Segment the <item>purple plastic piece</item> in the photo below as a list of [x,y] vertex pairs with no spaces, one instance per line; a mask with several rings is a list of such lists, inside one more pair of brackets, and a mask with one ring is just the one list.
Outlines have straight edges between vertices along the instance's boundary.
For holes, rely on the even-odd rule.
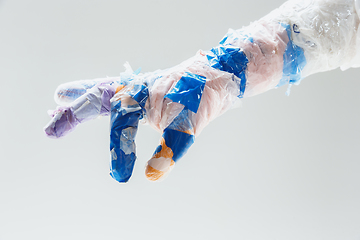
[[44,129],[45,133],[50,137],[55,138],[59,138],[64,136],[73,130],[78,124],[95,118],[101,115],[105,116],[110,114],[110,99],[114,96],[115,92],[115,88],[108,84],[100,83],[95,86],[83,95],[74,101],[70,106],[64,107],[58,107],[52,114],[51,112],[52,119]]

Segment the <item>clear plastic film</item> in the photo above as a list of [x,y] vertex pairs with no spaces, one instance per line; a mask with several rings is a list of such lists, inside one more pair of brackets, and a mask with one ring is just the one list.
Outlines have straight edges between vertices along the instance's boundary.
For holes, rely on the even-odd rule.
[[139,122],[147,123],[162,133],[160,143],[147,165],[145,172],[148,179],[156,181],[164,178],[187,151],[207,124],[233,106],[238,99],[253,96],[284,85],[299,84],[304,77],[317,72],[330,70],[339,67],[343,69],[360,66],[358,27],[360,21],[358,15],[359,3],[352,0],[311,0],[307,1],[289,1],[260,20],[238,30],[230,30],[217,46],[207,51],[200,50],[195,56],[172,68],[143,74],[135,73],[127,64],[127,71],[120,77],[70,83],[59,87],[55,96],[58,102],[70,102],[67,106],[59,109],[46,129],[48,135],[58,137],[74,128],[80,122],[95,118],[100,115],[111,115],[111,134],[110,138],[111,160],[111,176],[119,182],[127,182],[131,176],[136,158],[135,136]]
[[359,66],[360,55],[357,54],[358,48],[358,35],[359,18],[354,0],[305,0],[303,1],[289,1],[263,18],[266,21],[273,21],[282,22],[288,24],[293,28],[291,36],[293,42],[304,50],[305,56],[307,63],[303,71],[303,78],[313,73],[331,70],[340,67],[343,69]]
[[109,84],[103,83],[99,83],[87,91],[83,95],[78,98],[68,106],[63,107],[63,106],[58,107],[54,112],[50,112],[50,116],[54,118],[47,124],[44,129],[46,134],[50,137],[58,138],[64,136],[70,132],[73,131],[76,126],[81,123],[89,120],[94,119],[102,115],[109,115],[110,109],[110,100],[113,96],[115,92],[114,87]]

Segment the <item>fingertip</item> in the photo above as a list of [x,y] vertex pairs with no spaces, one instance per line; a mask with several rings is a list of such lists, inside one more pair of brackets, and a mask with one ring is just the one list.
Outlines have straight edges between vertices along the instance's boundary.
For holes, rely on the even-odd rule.
[[73,111],[68,107],[59,107],[54,111],[53,112],[53,116],[49,123],[43,129],[46,135],[51,138],[59,138],[64,136],[70,132],[73,131],[79,122],[76,119],[73,114]]
[[129,181],[130,177],[131,176],[124,178],[122,178],[120,174],[117,172],[119,171],[113,170],[110,172],[110,176],[120,184],[125,184]]
[[149,165],[147,165],[145,171],[145,175],[148,180],[153,181],[158,181],[163,178],[163,177],[165,173],[162,171],[158,170],[154,168]]
[[175,164],[175,163],[172,159],[161,157],[157,158],[153,158],[149,160],[147,165],[145,169],[145,175],[148,180],[153,181],[160,181],[164,179],[165,179],[168,174],[173,168]]

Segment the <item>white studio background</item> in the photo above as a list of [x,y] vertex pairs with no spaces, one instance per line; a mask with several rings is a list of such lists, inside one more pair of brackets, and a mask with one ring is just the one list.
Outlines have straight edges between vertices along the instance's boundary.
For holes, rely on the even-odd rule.
[[298,86],[294,86],[289,97],[285,96],[286,86],[242,101],[242,107],[234,109],[212,122],[197,139],[193,146],[164,182],[156,183],[148,182],[144,176],[144,167],[158,143],[160,135],[148,126],[140,126],[137,139],[138,160],[131,181],[124,185],[116,183],[108,174],[109,148],[109,119],[105,117],[83,124],[67,137],[57,140],[46,138],[42,129],[49,120],[47,110],[56,108],[52,95],[58,85],[69,81],[119,75],[126,60],[136,69],[142,66],[142,73],[173,66],[194,55],[198,49],[211,49],[226,33],[228,28],[237,29],[258,19],[280,5],[283,0],[223,1],[188,0],[176,1],[135,0],[131,1],[113,0],[0,0],[0,77],[1,81],[0,208],[0,240],[27,239],[158,239],[235,239],[258,240],[360,240],[360,69],[353,69],[343,72],[337,70],[308,77]]

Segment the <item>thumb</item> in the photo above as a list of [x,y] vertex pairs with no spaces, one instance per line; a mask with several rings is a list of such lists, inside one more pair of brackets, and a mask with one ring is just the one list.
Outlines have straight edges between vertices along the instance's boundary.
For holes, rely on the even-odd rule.
[[188,115],[190,110],[184,109],[173,121],[164,131],[161,139],[160,144],[155,151],[152,157],[148,162],[146,166],[145,173],[148,180],[153,181],[163,180],[173,168],[175,164],[175,162],[183,156],[194,142],[195,138],[193,132],[192,125]]

